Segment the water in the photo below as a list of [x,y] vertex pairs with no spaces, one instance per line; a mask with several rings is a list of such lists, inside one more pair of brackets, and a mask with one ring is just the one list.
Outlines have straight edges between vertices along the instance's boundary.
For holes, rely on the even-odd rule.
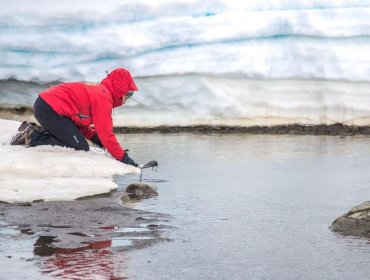
[[[135,135],[120,135],[119,139],[130,151],[130,155],[141,164],[154,159],[159,162],[158,172],[144,169],[143,178],[158,189],[159,196],[131,203],[130,207],[152,211],[172,214],[172,219],[157,222],[175,227],[163,232],[164,237],[172,239],[143,249],[128,251],[124,249],[136,239],[128,238],[115,238],[90,244],[82,244],[83,248],[68,252],[59,248],[57,253],[51,255],[36,254],[42,249],[48,249],[51,241],[40,238],[36,235],[21,235],[15,228],[2,226],[0,245],[0,279],[113,279],[271,279],[275,280],[298,279],[331,279],[336,280],[347,279],[366,280],[370,272],[370,242],[365,239],[341,236],[330,231],[329,227],[334,219],[354,206],[370,198],[370,144],[370,137],[282,136],[232,134],[228,135],[172,134],[139,134]],[[118,179],[122,188],[139,179],[137,174]],[[139,233],[145,229],[139,228],[117,229],[123,233]]]
[[[127,272],[131,279],[159,279],[362,279],[367,279],[370,272],[370,245],[366,239],[346,237],[333,233],[328,228],[334,219],[354,206],[370,198],[370,174],[368,170],[370,163],[370,138],[362,137],[218,135],[174,135],[146,134],[120,136],[122,140],[131,151],[131,156],[139,161],[144,162],[155,159],[159,162],[158,172],[144,171],[143,177],[149,180],[159,191],[158,197],[136,203],[132,207],[171,214],[173,218],[170,223],[177,228],[167,234],[174,241],[127,253]],[[128,182],[135,178],[127,178],[120,183]]]

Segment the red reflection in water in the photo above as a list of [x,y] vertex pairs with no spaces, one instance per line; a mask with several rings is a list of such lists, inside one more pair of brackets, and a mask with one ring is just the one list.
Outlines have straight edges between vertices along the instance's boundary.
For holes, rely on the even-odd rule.
[[34,254],[44,256],[41,260],[41,271],[53,277],[64,279],[109,279],[113,280],[124,279],[128,279],[122,275],[124,275],[125,267],[125,262],[123,252],[113,252],[111,248],[112,240],[97,241],[89,243],[85,242],[86,245],[78,248],[66,248],[52,247],[50,246],[53,241],[54,237],[43,237],[35,243],[35,247]]
[[99,229],[108,230],[114,230],[118,229],[118,227],[112,226],[102,226],[104,227],[99,227]]

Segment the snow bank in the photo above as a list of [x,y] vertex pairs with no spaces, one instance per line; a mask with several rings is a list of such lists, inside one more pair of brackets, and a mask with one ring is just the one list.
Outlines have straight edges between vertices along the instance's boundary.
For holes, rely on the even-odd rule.
[[32,148],[26,148],[23,146],[13,146],[9,145],[10,140],[16,132],[20,123],[15,121],[0,120],[0,201],[13,202],[30,202],[34,200],[42,199],[46,201],[67,200],[73,200],[80,197],[98,194],[108,192],[117,188],[112,178],[114,174],[121,175],[129,173],[138,173],[137,168],[125,165],[105,155],[104,153],[92,150],[88,152],[59,147],[43,146]]
[[122,109],[115,110],[115,126],[195,125],[199,124],[222,125],[266,125],[300,123],[305,124],[330,124],[335,122],[352,125],[370,125],[370,86],[370,3],[366,0],[323,0],[303,1],[281,0],[257,1],[218,0],[202,1],[191,0],[123,1],[111,0],[103,1],[87,0],[75,1],[41,0],[37,1],[15,0],[7,3],[0,13],[0,106],[15,105],[32,105],[38,93],[47,82],[62,81],[85,81],[98,82],[105,77],[105,72],[119,66],[130,69],[141,91],[135,96],[143,105],[130,102]]
[[0,79],[12,78],[25,81],[86,80],[97,80],[104,72],[120,65],[131,69],[135,77],[184,74],[202,74],[241,75],[251,78],[286,78],[295,79],[304,78],[341,79],[357,81],[370,81],[370,57],[368,53],[370,45],[370,1],[284,1],[234,1],[223,0],[201,1],[190,0],[160,1],[117,1],[113,0],[101,2],[91,0],[73,1],[40,0],[36,1],[15,0],[7,3],[0,12]]
[[[359,82],[316,80],[257,80],[253,79],[192,75],[168,76],[137,78],[136,82],[140,89],[134,96],[141,104],[129,100],[125,106],[115,109],[113,116],[115,126],[142,127],[149,127],[165,125],[173,126],[212,125],[226,125],[237,126],[302,124],[315,125],[339,123],[350,125],[370,125],[370,82]],[[27,106],[31,106],[40,90],[40,85],[13,81],[14,86],[9,83],[0,83],[0,103]]]
[[309,80],[253,80],[249,79],[205,76],[188,76],[156,77],[137,80],[141,91],[134,96],[145,106],[129,100],[126,106],[115,110],[114,118],[116,126],[142,126],[179,125],[187,126],[196,125],[226,125],[237,126],[302,124],[313,125],[340,123],[348,125],[370,125],[370,82],[357,83],[341,81]]

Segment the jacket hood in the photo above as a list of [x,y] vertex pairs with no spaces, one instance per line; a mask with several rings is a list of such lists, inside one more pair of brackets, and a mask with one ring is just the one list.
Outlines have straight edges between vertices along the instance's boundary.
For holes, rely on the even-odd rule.
[[117,68],[112,71],[109,75],[100,82],[105,85],[112,94],[113,102],[113,107],[117,107],[122,105],[122,97],[130,91],[139,91],[129,71],[123,68]]

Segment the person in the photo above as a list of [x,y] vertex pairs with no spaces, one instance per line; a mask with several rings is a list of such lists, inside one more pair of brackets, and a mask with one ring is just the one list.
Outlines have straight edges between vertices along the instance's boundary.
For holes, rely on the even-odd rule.
[[79,82],[71,82],[63,83],[48,89],[40,93],[34,104],[34,116],[41,126],[41,129],[31,123],[25,122],[22,123],[16,136],[11,141],[11,145],[25,145],[29,147],[33,147],[41,145],[48,145],[68,147],[78,150],[89,151],[89,145],[86,139],[90,140],[95,144],[106,149],[114,158],[126,164],[138,166],[136,162],[130,158],[126,150],[123,149],[117,140],[113,130],[112,110],[116,107],[122,106],[138,89],[129,71],[123,68],[117,68],[107,75],[100,83],[94,84]]

